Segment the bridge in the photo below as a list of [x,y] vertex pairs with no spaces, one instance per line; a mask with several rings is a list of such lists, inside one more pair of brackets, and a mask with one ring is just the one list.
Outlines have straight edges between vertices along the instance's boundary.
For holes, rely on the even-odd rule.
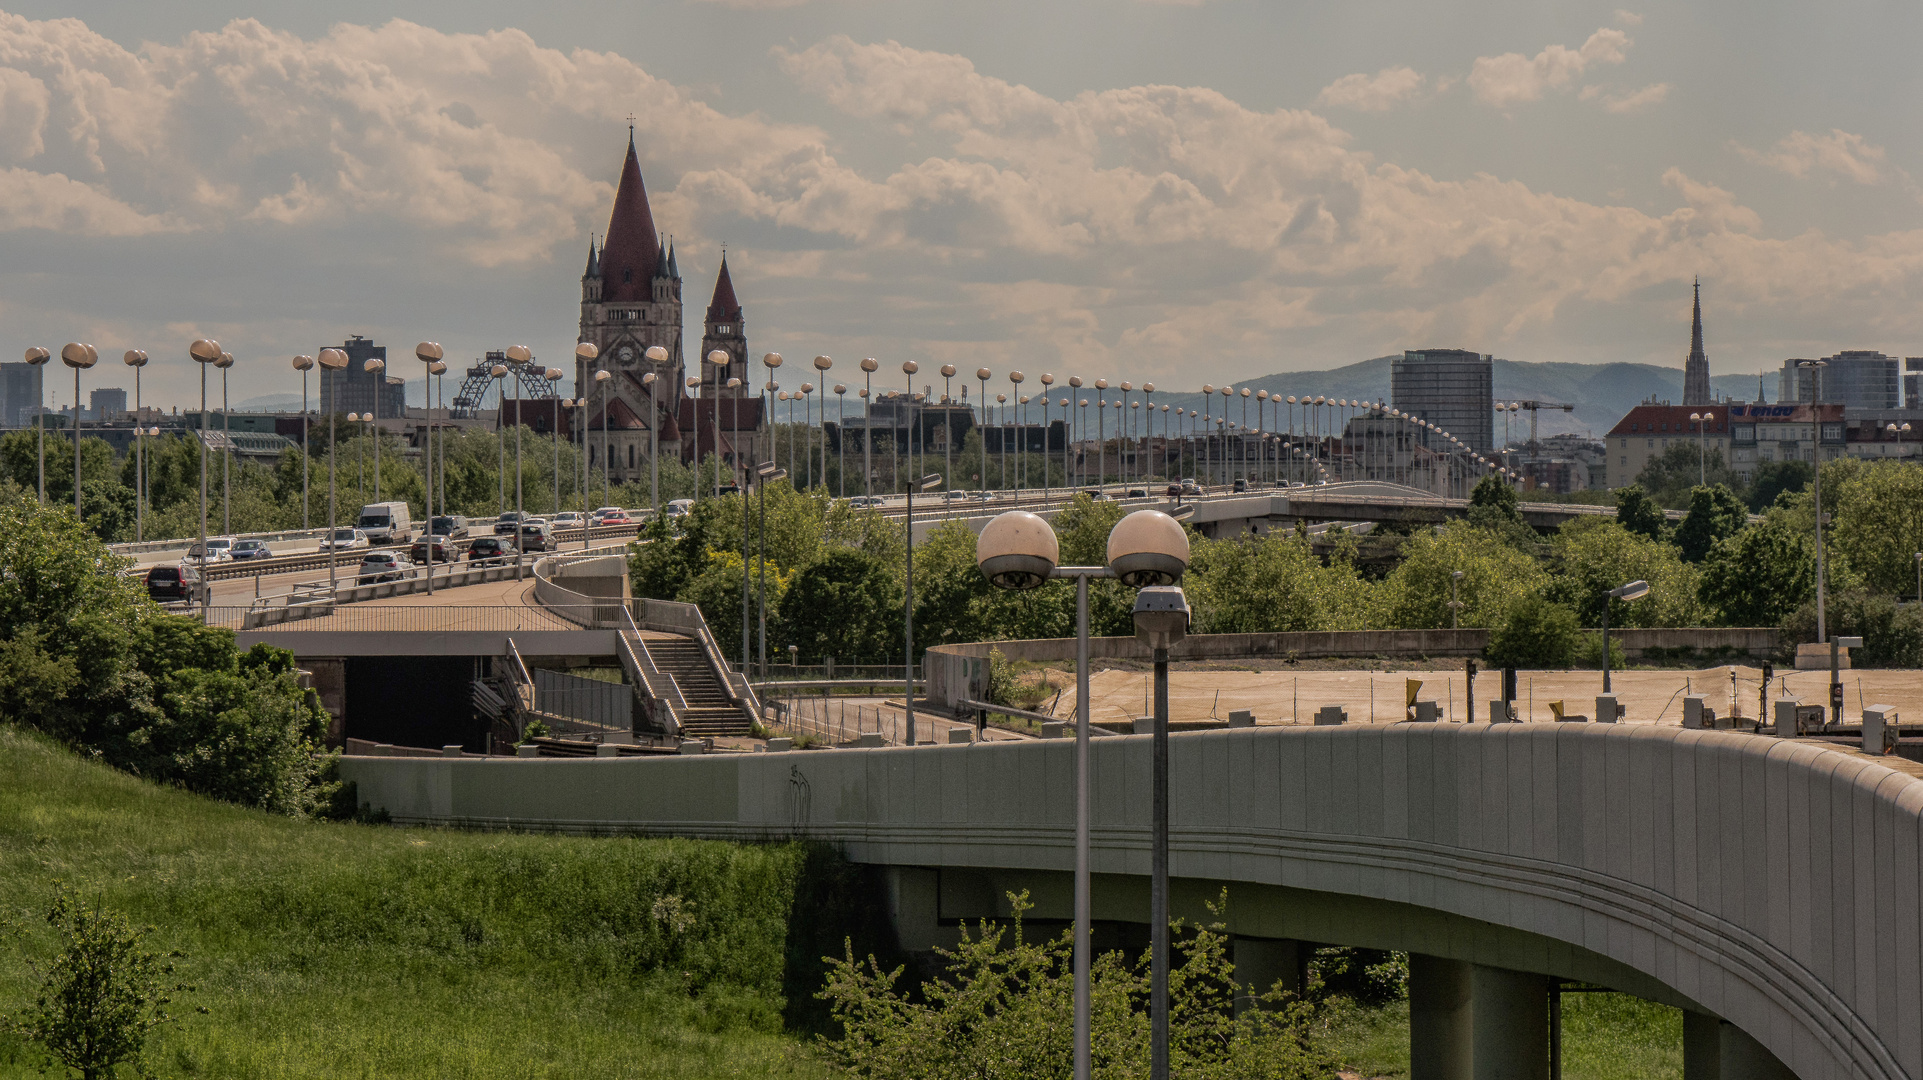
[[[1547,1076],[1551,988],[1574,979],[1685,1009],[1686,1077],[1922,1078],[1923,1066],[1923,785],[1907,763],[1799,740],[1663,727],[1586,724],[1403,724],[1256,728],[1171,736],[1171,866],[1175,915],[1206,918],[1202,903],[1227,888],[1238,970],[1261,985],[1290,980],[1303,943],[1405,950],[1412,954],[1410,1035],[1414,1077]],[[836,844],[852,861],[883,867],[894,928],[911,950],[955,940],[954,920],[1007,915],[1005,892],[1030,889],[1037,919],[1069,918],[1073,859],[1073,742],[1042,740],[946,746],[633,759],[342,758],[341,772],[365,802],[401,823],[766,841],[802,838]],[[1142,924],[1148,911],[1150,737],[1122,736],[1092,742],[1094,903],[1097,923]]]

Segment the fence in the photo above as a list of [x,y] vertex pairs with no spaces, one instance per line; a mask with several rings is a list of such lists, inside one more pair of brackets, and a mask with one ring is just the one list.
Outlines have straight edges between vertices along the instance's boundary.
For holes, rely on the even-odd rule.
[[633,722],[633,686],[577,676],[538,667],[531,673],[535,691],[535,711],[567,718],[602,727],[629,730]]
[[[307,619],[249,627],[253,631],[266,633],[281,632],[385,631],[424,632],[476,631],[513,632],[575,630],[582,627],[614,629],[614,620],[596,618],[606,607],[599,605],[537,608],[523,605],[469,606],[409,604],[376,606],[357,605],[334,609],[331,613]],[[220,625],[239,626],[239,615],[247,609],[210,608],[210,622],[221,619]],[[612,611],[618,620],[621,610],[617,604]]]

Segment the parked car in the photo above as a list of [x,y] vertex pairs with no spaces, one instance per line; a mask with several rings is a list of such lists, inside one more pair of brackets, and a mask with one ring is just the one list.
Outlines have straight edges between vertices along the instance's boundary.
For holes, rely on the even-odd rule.
[[500,515],[495,524],[493,530],[495,535],[512,537],[517,534],[519,522],[524,515],[520,512],[508,511]]
[[524,551],[552,551],[555,547],[551,526],[542,518],[530,518],[522,523],[519,539],[520,549]]
[[362,558],[357,578],[362,582],[379,582],[417,576],[413,563],[403,554],[396,550],[369,553]]
[[468,519],[460,515],[438,515],[430,519],[430,534],[446,537],[451,540],[465,539],[469,536],[470,526]]
[[198,569],[190,564],[168,565],[151,567],[144,580],[150,598],[157,601],[181,601],[194,599],[199,588],[200,579]]
[[232,547],[230,557],[237,561],[247,561],[271,558],[276,554],[270,549],[265,541],[253,539],[243,539],[235,542]]
[[321,539],[318,548],[319,552],[348,551],[368,548],[370,544],[365,533],[355,528],[339,528]]
[[440,535],[434,535],[415,541],[409,551],[409,559],[416,564],[452,561],[457,558],[458,553],[451,539]]
[[1232,488],[1232,493],[1246,493],[1249,489],[1249,485],[1246,478],[1238,478],[1233,481]]
[[514,549],[506,540],[498,536],[482,536],[474,540],[468,549],[467,557],[469,561],[477,561],[503,558],[512,554]]
[[[204,561],[210,563],[230,560],[232,557],[234,541],[232,537],[211,537],[207,539]],[[199,542],[189,546],[184,559],[202,562],[202,551]]]

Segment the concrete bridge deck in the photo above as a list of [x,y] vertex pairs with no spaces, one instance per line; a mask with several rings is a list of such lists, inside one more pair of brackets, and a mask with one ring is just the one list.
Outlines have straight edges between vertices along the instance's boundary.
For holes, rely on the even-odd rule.
[[[1172,853],[1179,914],[1200,915],[1195,901],[1229,887],[1231,931],[1239,936],[1406,949],[1415,954],[1413,1052],[1430,1076],[1485,1076],[1484,1061],[1523,1062],[1519,1077],[1544,1075],[1530,1063],[1546,1052],[1541,995],[1545,977],[1585,980],[1684,1007],[1696,1040],[1690,1077],[1787,1075],[1775,1058],[1803,1078],[1923,1078],[1923,783],[1863,756],[1801,741],[1650,726],[1404,724],[1340,728],[1261,728],[1179,735],[1171,739]],[[887,866],[895,881],[893,917],[905,940],[936,940],[942,920],[991,914],[1001,888],[1034,888],[1041,918],[1062,916],[1072,858],[1072,741],[630,760],[343,758],[341,775],[398,822],[764,840],[803,837],[835,843],[853,860]],[[1149,738],[1118,736],[1093,743],[1097,918],[1141,921],[1147,913]],[[1751,1062],[1715,1073],[1718,1031],[1725,1061]]]

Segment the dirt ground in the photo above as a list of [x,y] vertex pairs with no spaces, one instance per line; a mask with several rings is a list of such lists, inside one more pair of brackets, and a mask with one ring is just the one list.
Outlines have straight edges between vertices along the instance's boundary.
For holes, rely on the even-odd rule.
[[[1241,667],[1191,665],[1170,672],[1171,720],[1226,719],[1232,709],[1251,709],[1258,723],[1310,723],[1316,710],[1329,703],[1345,707],[1350,722],[1394,722],[1402,718],[1406,679],[1421,680],[1418,698],[1436,700],[1445,720],[1470,720],[1464,667],[1249,670]],[[1614,672],[1611,683],[1628,723],[1680,723],[1684,696],[1700,692],[1719,716],[1759,714],[1760,668],[1723,666],[1698,670],[1633,670]],[[1602,679],[1599,670],[1518,672],[1516,706],[1522,720],[1551,721],[1551,701],[1563,701],[1567,713],[1593,717]],[[1905,717],[1923,716],[1923,670],[1843,671],[1846,719],[1855,719],[1866,704],[1894,704]],[[1120,721],[1146,714],[1151,675],[1148,670],[1098,669],[1091,675],[1091,720]],[[1828,671],[1778,671],[1770,697],[1791,696],[1813,705],[1827,700]],[[1488,701],[1501,696],[1501,673],[1482,670],[1474,682],[1473,720],[1487,720]],[[1073,716],[1076,697],[1072,677],[1053,679],[1067,688],[1036,708],[1067,719]]]

